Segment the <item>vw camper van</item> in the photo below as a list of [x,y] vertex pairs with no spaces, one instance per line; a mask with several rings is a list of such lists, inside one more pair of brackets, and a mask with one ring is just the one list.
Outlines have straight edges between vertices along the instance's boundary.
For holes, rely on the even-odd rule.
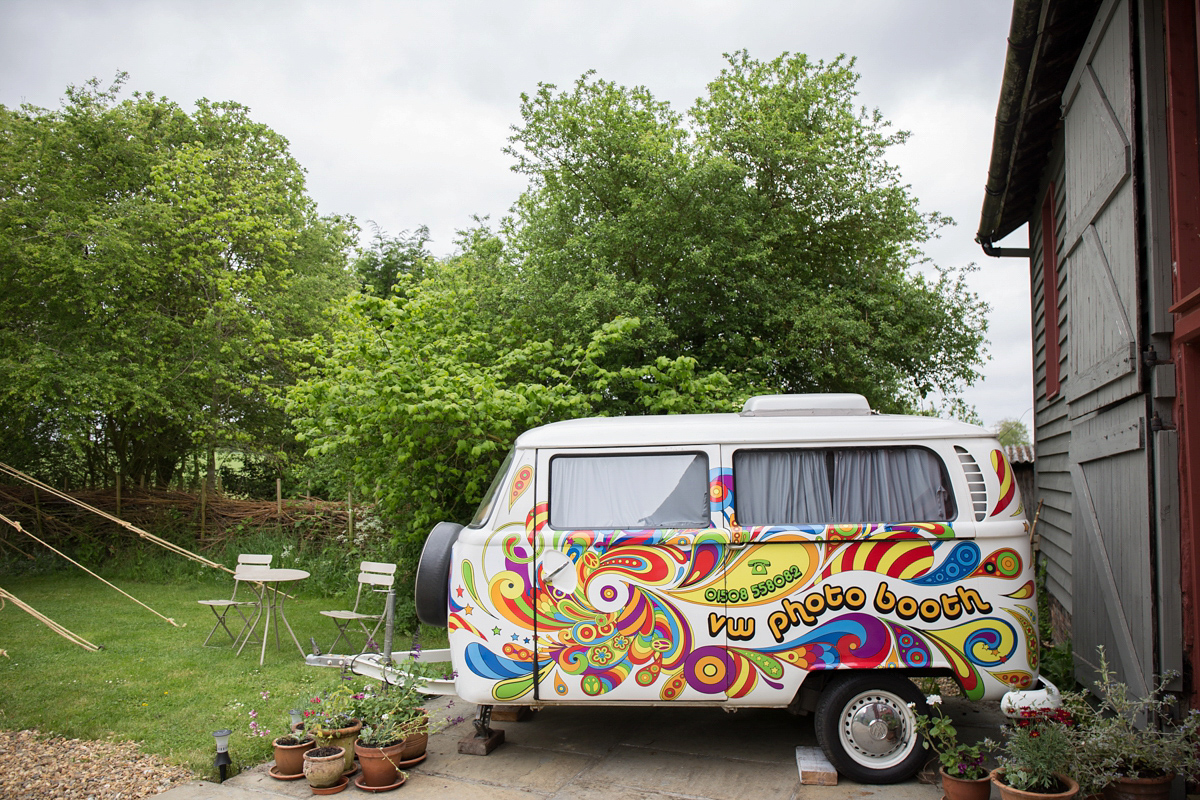
[[1038,657],[1035,585],[1026,520],[1013,474],[993,434],[976,426],[929,417],[879,415],[858,395],[776,395],[751,398],[740,413],[580,419],[544,425],[519,436],[473,519],[466,526],[442,522],[429,534],[418,569],[415,601],[422,622],[447,626],[457,695],[480,705],[635,704],[786,708],[814,714],[818,741],[837,771],[858,782],[887,783],[909,779],[925,761],[910,706],[926,708],[913,677],[950,676],[970,699],[992,698],[1037,684]]

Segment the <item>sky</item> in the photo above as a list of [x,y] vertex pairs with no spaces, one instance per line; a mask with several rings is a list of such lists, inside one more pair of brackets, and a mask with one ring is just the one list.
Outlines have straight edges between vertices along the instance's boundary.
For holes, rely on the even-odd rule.
[[[586,71],[625,86],[643,86],[684,113],[726,63],[723,54],[743,49],[764,62],[786,51],[829,60],[843,53],[858,59],[860,101],[912,136],[889,154],[925,210],[949,215],[958,223],[925,247],[931,262],[947,266],[979,265],[970,285],[991,307],[984,378],[963,394],[989,427],[1008,417],[1032,424],[1032,396],[1028,262],[986,257],[975,243],[1012,6],[1003,0],[397,0],[235,0],[123,0],[0,0],[0,104],[59,108],[65,88],[97,77],[106,86],[119,71],[128,72],[127,90],[154,91],[191,110],[196,99],[237,101],[290,142],[292,154],[307,169],[308,189],[323,214],[352,214],[367,233],[376,225],[391,236],[427,224],[436,256],[453,253],[455,235],[477,215],[499,221],[526,185],[502,150],[519,115],[520,95],[548,82],[566,88]],[[1001,244],[1026,247],[1024,227]]]

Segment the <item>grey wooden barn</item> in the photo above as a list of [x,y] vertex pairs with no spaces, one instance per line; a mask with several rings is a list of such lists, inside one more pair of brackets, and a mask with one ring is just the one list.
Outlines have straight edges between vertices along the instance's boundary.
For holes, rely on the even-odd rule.
[[[1071,638],[1077,655],[1077,678],[1088,683],[1096,646],[1102,644],[1130,688],[1143,692],[1166,669],[1183,674],[1173,685],[1197,705],[1197,662],[1200,523],[1200,160],[1196,2],[1188,0],[1015,0],[978,240],[989,255],[1024,259],[998,262],[988,269],[1030,269],[1034,369],[1036,470],[1030,506],[1042,505],[1038,528],[1057,620]],[[1028,248],[996,248],[995,243],[1028,223]]]

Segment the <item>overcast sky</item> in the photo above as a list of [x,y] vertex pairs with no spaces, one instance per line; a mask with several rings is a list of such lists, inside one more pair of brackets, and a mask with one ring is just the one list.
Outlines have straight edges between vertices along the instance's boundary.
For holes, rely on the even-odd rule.
[[[125,1],[0,0],[0,104],[59,107],[65,86],[128,71],[127,88],[163,94],[190,110],[196,98],[236,101],[289,140],[322,213],[352,214],[368,231],[371,220],[391,235],[427,224],[437,255],[451,253],[455,231],[469,225],[472,215],[502,216],[525,186],[502,151],[511,126],[519,121],[519,96],[545,82],[566,86],[587,70],[626,86],[642,85],[683,113],[724,66],[723,53],[745,48],[753,58],[768,60],[787,50],[829,60],[842,52],[858,58],[861,100],[913,136],[890,154],[926,211],[947,213],[959,223],[926,249],[939,265],[980,265],[971,285],[992,305],[985,379],[966,394],[989,426],[1006,417],[1032,422],[1027,261],[986,258],[973,240],[979,219],[1011,9],[1005,0],[703,0],[576,2],[542,0],[274,1]],[[1005,244],[1026,246],[1023,228]]]

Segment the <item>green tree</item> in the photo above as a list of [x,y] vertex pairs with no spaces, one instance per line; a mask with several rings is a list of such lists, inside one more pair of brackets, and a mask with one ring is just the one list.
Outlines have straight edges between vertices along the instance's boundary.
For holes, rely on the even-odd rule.
[[[0,108],[0,403],[4,430],[27,431],[34,426],[73,457],[57,463],[72,479],[97,481],[116,470],[129,481],[168,483],[194,447],[236,446],[277,453],[285,445],[280,393],[303,364],[309,339],[326,331],[325,307],[353,285],[345,264],[355,227],[344,219],[318,216],[305,192],[303,170],[289,154],[285,139],[253,119],[242,105],[201,100],[192,114],[151,93],[119,98],[123,75],[105,90],[95,81],[68,89],[61,110]],[[4,456],[28,456],[0,444]]]
[[739,383],[771,386],[784,391],[846,391],[863,393],[881,410],[914,410],[934,391],[952,400],[978,377],[986,326],[986,305],[965,286],[966,269],[937,268],[923,263],[922,246],[950,221],[936,213],[924,214],[885,153],[906,139],[875,113],[857,109],[854,62],[840,58],[828,64],[789,54],[765,63],[738,52],[684,119],[641,87],[628,89],[586,74],[567,91],[545,84],[521,102],[522,124],[515,129],[508,151],[531,183],[503,228],[514,281],[505,289],[512,310],[553,341],[582,341],[599,325],[621,314],[639,317],[638,352],[693,357],[706,369],[721,371]]
[[1030,445],[1028,426],[1018,419],[1006,418],[999,421],[996,426],[996,436],[1002,446]]
[[496,268],[500,245],[485,229],[467,233],[463,254],[441,263],[429,263],[422,281],[406,275],[388,298],[358,295],[343,306],[332,349],[289,394],[289,410],[295,415],[298,434],[313,455],[342,482],[375,499],[393,524],[411,541],[419,543],[435,521],[468,519],[513,440],[525,429],[557,420],[608,413],[617,394],[627,398],[643,413],[733,410],[743,399],[724,374],[700,371],[694,358],[659,356],[614,367],[611,354],[638,333],[639,320],[620,316],[592,331],[584,343],[560,345],[536,336],[522,319],[493,312],[505,273]]
[[376,225],[370,245],[359,252],[352,264],[353,271],[368,290],[379,297],[387,297],[402,275],[410,275],[419,279],[423,274],[424,266],[433,258],[425,247],[430,239],[428,227],[422,225],[411,235],[404,231],[394,237],[389,237]]

